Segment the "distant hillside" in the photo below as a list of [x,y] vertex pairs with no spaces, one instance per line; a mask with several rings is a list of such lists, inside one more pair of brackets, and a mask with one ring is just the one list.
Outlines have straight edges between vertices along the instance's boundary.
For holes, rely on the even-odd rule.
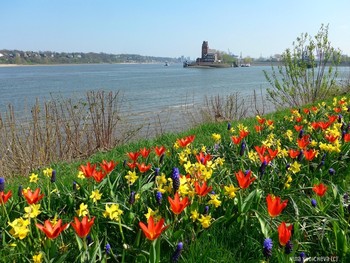
[[181,62],[181,58],[159,57],[136,55],[138,54],[119,54],[93,53],[94,52],[86,53],[76,52],[72,53],[44,51],[44,52],[27,51],[11,50],[0,50],[0,64],[22,64],[26,65],[39,64],[74,64],[97,63],[165,63],[166,61],[170,63],[177,63]]

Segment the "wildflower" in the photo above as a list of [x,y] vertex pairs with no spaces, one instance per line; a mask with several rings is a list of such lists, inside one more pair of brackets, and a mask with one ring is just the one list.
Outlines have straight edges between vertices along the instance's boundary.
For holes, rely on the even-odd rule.
[[293,245],[291,241],[290,240],[286,243],[285,248],[285,254],[287,254],[287,255],[291,253],[293,249]]
[[268,194],[266,198],[267,204],[267,208],[268,212],[271,217],[275,217],[279,215],[286,206],[287,206],[288,200],[284,200],[281,204],[281,200],[280,198],[270,194]]
[[172,171],[172,175],[171,177],[173,184],[174,192],[175,192],[179,189],[180,185],[180,173],[178,168],[176,167],[174,167]]
[[38,202],[43,198],[44,194],[39,195],[40,191],[40,190],[38,187],[33,193],[30,189],[24,190],[23,189],[23,194],[26,199],[28,204],[34,204]]
[[87,207],[89,207],[83,203],[81,203],[78,210],[76,210],[77,213],[79,217],[84,216],[86,216],[89,212]]
[[322,197],[325,193],[327,189],[327,185],[326,187],[323,183],[319,183],[321,184],[316,185],[316,183],[312,189],[318,196]]
[[208,215],[209,213],[209,206],[205,206],[203,213],[204,215]]
[[204,196],[208,194],[212,189],[212,186],[208,187],[206,182],[205,180],[201,186],[196,180],[195,185],[195,190],[197,194],[197,195],[202,196]]
[[201,224],[203,228],[209,228],[209,227],[211,224],[212,219],[210,215],[201,215],[201,219],[200,217],[198,220]]
[[233,186],[235,185],[230,184],[229,186],[224,186],[225,194],[231,199],[236,197],[236,192],[240,189]]
[[146,159],[149,155],[151,151],[151,149],[148,149],[144,147],[145,148],[141,148],[139,151],[139,152],[144,159]]
[[260,167],[259,166],[260,180],[265,172],[265,170],[267,166],[268,162],[267,160],[263,160]]
[[164,219],[162,218],[155,224],[152,216],[151,215],[148,219],[147,226],[142,222],[139,222],[139,225],[146,237],[148,239],[152,241],[158,238],[164,230],[165,231],[168,227],[169,226],[164,226]]
[[135,203],[135,191],[132,191],[130,194],[129,199],[128,203],[129,201],[129,205],[130,203],[131,205]]
[[30,230],[29,231],[29,226],[30,222],[29,219],[24,220],[22,217],[20,218],[18,218],[13,221],[8,223],[12,228],[10,231],[10,234],[15,238],[23,239],[26,237]]
[[42,212],[38,209],[40,209],[40,204],[33,204],[28,207],[25,207],[24,210],[26,214],[25,213],[24,218],[35,218]]
[[106,162],[108,161],[103,160],[100,166],[101,166],[101,168],[106,172],[104,173],[108,174],[113,171],[115,167],[117,164],[116,162],[112,161]]
[[88,235],[90,231],[92,226],[94,223],[95,217],[94,217],[90,219],[89,220],[87,216],[83,216],[81,223],[77,217],[74,217],[74,223],[72,222],[71,224],[73,228],[79,237],[84,238]]
[[29,177],[30,181],[28,182],[32,182],[37,183],[38,179],[38,174],[32,173]]
[[91,164],[89,161],[85,166],[83,165],[81,165],[79,169],[81,170],[79,171],[82,171],[85,177],[88,178],[92,177],[95,172],[96,168],[96,164],[92,165]]
[[317,201],[315,199],[311,199],[311,205],[314,207],[318,206],[317,205]]
[[279,226],[278,228],[279,242],[281,245],[282,246],[286,246],[287,242],[290,241],[293,225],[290,225],[287,227],[285,222],[283,221]]
[[102,195],[97,188],[96,190],[92,191],[90,196],[90,200],[91,198],[95,204],[96,204],[98,200],[101,200]]
[[2,190],[0,193],[0,203],[1,205],[5,204],[12,195],[12,191],[10,190],[5,194]]
[[155,196],[158,205],[161,205],[162,201],[162,193],[159,191],[157,191],[156,196],[156,198]]
[[190,217],[194,223],[199,217],[199,214],[197,210],[193,210],[192,212],[191,210],[191,216]]
[[158,215],[158,210],[154,211],[150,208],[148,206],[147,212],[148,213],[144,214],[147,220],[152,216],[155,221],[158,221],[161,217],[162,216]]
[[245,173],[244,173],[240,170],[236,173],[235,174],[236,178],[240,187],[240,188],[244,189],[249,187],[251,183],[255,181],[257,179],[254,177],[251,178],[251,176],[252,172],[249,170]]
[[270,238],[266,238],[264,241],[263,246],[263,253],[266,258],[268,258],[272,256],[272,251],[273,243],[271,239]]
[[228,122],[227,125],[227,130],[230,131],[231,129],[231,123]]
[[350,142],[350,133],[346,133],[344,136],[344,142]]
[[52,183],[56,182],[56,170],[52,170],[51,179],[50,178],[51,182]]
[[124,212],[120,209],[119,208],[119,204],[113,204],[109,206],[107,203],[105,207],[105,212],[103,213],[104,217],[108,217],[112,220],[119,221],[120,217],[123,213]]
[[328,171],[331,176],[335,175],[335,170],[332,168],[331,167]]
[[240,156],[243,156],[244,152],[246,148],[246,144],[245,141],[242,141],[240,148],[240,154],[239,152]]
[[147,172],[151,167],[151,164],[146,165],[145,163],[140,163],[142,164],[137,164],[137,166],[140,172],[143,173]]
[[154,149],[157,156],[161,157],[165,152],[166,150],[167,149],[163,146],[159,146],[161,147],[156,146]]
[[92,235],[88,235],[86,236],[86,240],[88,247],[91,243],[92,245],[93,240],[91,236]]
[[43,174],[48,177],[51,177],[52,175],[53,169],[51,168],[47,168],[43,170]]
[[180,198],[178,192],[176,192],[173,200],[170,196],[168,196],[168,200],[170,204],[171,209],[174,214],[179,214],[189,205],[189,201],[188,197],[185,197],[180,200]]
[[107,243],[105,247],[105,250],[106,254],[110,254],[111,252],[111,247],[109,243]]
[[310,135],[303,135],[302,138],[298,139],[297,138],[297,143],[300,149],[304,149],[305,148],[310,144],[310,139],[309,141]]
[[210,196],[211,200],[208,201],[208,204],[214,205],[216,208],[220,206],[221,205],[221,201],[219,199],[218,195],[214,194],[211,194]]
[[172,255],[171,260],[171,262],[178,262],[179,259],[182,251],[183,249],[183,243],[181,242],[180,241],[177,245],[176,249]]
[[62,219],[60,219],[54,224],[53,224],[49,221],[51,220],[46,220],[43,225],[37,223],[36,226],[43,232],[44,232],[49,239],[53,239],[57,238],[60,233],[68,227],[68,224],[64,224],[62,227]]
[[126,180],[127,178],[127,182],[129,185],[133,185],[138,178],[138,176],[137,176],[135,171],[128,171],[128,173],[125,177]]
[[38,253],[40,254],[33,255],[32,259],[33,261],[33,263],[41,263],[42,261],[42,253]]
[[19,185],[17,193],[18,197],[20,197],[20,199],[23,195],[23,189],[22,185]]
[[292,182],[292,178],[291,175],[288,174],[287,177],[287,179],[284,185],[285,185],[285,186],[288,190],[290,187],[290,183]]

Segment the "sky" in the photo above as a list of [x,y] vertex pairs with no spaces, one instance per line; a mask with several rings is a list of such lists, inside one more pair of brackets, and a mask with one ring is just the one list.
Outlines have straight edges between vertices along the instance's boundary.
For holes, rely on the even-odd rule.
[[303,33],[315,35],[323,24],[329,25],[329,39],[333,47],[338,48],[345,54],[350,55],[350,20],[349,16],[350,0],[220,0],[215,1],[203,0],[88,0],[2,0],[0,4],[0,49],[31,51],[80,52],[101,52],[115,54],[127,53],[151,56],[174,57],[186,56],[194,59],[201,56],[201,46],[203,41],[208,41],[209,48],[255,58],[272,56],[281,53],[287,48],[291,48],[293,41]]

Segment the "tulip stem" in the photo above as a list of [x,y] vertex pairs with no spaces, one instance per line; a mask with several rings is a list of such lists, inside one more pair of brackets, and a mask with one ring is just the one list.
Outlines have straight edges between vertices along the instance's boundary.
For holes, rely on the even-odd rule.
[[119,228],[122,238],[123,243],[125,244],[125,238],[123,232],[121,223],[121,219],[119,218],[118,222],[119,224]]

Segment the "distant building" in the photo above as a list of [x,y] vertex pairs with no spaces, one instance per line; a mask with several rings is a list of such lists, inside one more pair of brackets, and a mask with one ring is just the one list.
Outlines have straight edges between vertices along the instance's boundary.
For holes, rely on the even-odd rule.
[[197,62],[209,62],[213,63],[214,62],[218,62],[217,55],[216,53],[210,53],[208,42],[209,41],[203,41],[202,46],[202,54],[201,58],[197,58]]

